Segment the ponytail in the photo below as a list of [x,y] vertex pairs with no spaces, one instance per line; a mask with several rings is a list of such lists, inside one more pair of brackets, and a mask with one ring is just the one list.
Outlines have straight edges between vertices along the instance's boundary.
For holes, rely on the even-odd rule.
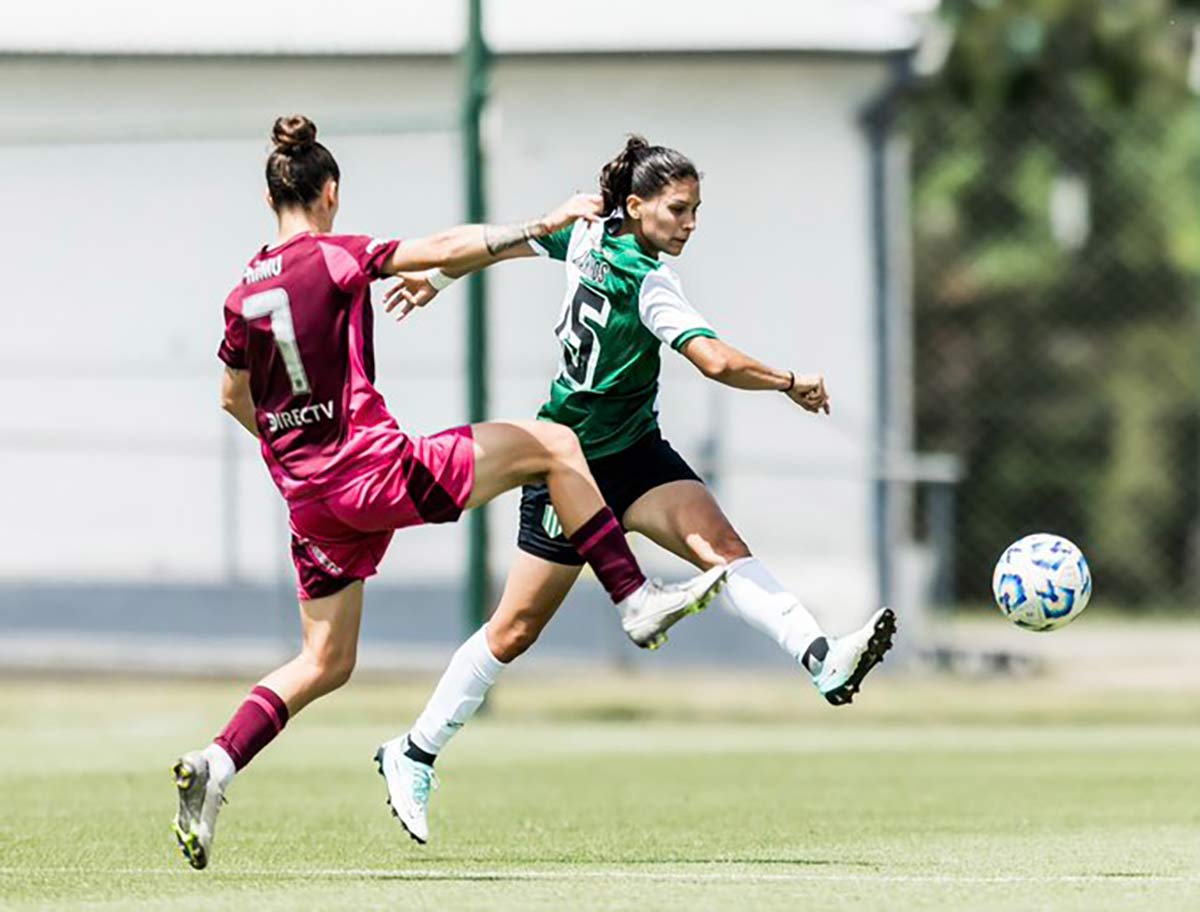
[[661,146],[652,146],[640,135],[630,134],[622,151],[602,168],[599,180],[605,213],[623,213],[627,198],[632,194],[647,199],[654,197],[668,184],[674,181],[689,178],[699,180],[699,173],[691,160],[676,150]]

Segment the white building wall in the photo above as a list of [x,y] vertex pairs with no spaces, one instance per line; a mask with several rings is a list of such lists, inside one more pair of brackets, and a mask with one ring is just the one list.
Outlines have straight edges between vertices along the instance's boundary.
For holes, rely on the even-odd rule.
[[[0,526],[0,578],[198,581],[221,579],[230,553],[239,576],[262,580],[289,573],[283,510],[251,440],[216,407],[222,301],[255,248],[273,237],[273,219],[263,200],[262,170],[270,124],[279,112],[310,112],[344,168],[342,226],[349,230],[401,236],[445,227],[461,216],[459,141],[452,132],[402,135],[403,125],[452,118],[458,90],[452,62],[329,60],[90,60],[0,61],[0,187],[9,211],[0,235],[7,286],[0,321],[0,460],[9,483]],[[448,306],[426,316],[419,333],[380,322],[378,351],[384,388],[398,415],[412,427],[427,430],[462,419],[461,307]],[[406,538],[402,561],[448,579],[459,573],[463,531],[449,527]],[[221,449],[228,434],[239,455],[237,536],[231,548],[222,523]]]
[[[237,436],[240,499],[236,545],[230,548],[222,533],[220,451],[231,424],[215,406],[221,301],[245,260],[272,230],[261,196],[261,167],[270,121],[280,111],[302,110],[314,117],[344,169],[341,230],[404,235],[446,226],[461,215],[458,139],[451,131],[402,135],[404,125],[437,123],[453,115],[459,85],[449,60],[85,60],[0,61],[0,190],[10,209],[0,239],[8,282],[0,320],[0,459],[12,484],[0,531],[0,578],[218,580],[231,550],[238,573],[256,579],[287,572],[281,510],[249,437]],[[667,353],[662,404],[665,431],[686,456],[698,461],[701,441],[719,431],[719,495],[736,526],[813,603],[863,606],[872,596],[869,477],[873,378],[866,146],[855,115],[886,78],[882,64],[866,60],[731,56],[502,59],[495,74],[489,181],[494,218],[531,215],[573,190],[592,187],[597,169],[633,129],[689,153],[705,173],[700,230],[676,266],[693,301],[729,341],[770,362],[825,372],[833,398],[833,417],[814,419],[777,396],[719,389]],[[377,333],[381,385],[402,424],[427,432],[464,418],[462,291],[458,285],[433,309],[396,328],[380,317]],[[561,293],[562,271],[543,262],[507,264],[492,271],[492,413],[516,417],[534,414],[557,358],[551,331]],[[399,535],[383,572],[396,578],[455,579],[462,569],[463,529],[439,528]],[[513,552],[515,497],[495,510],[493,559],[501,570]]]

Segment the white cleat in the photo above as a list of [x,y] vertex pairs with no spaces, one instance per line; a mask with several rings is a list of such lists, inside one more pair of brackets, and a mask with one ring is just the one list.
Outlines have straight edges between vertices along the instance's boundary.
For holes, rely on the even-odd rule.
[[719,565],[683,583],[665,585],[656,580],[648,582],[617,605],[622,621],[622,628],[638,647],[654,650],[667,641],[666,631],[684,617],[704,610],[724,585],[727,568]]
[[407,736],[401,736],[380,746],[376,752],[375,759],[380,775],[385,779],[388,795],[388,803],[393,813],[415,842],[424,845],[428,840],[428,830],[427,811],[430,791],[438,788],[438,780],[432,766],[414,760],[404,755]]
[[874,614],[867,624],[855,632],[832,640],[820,671],[813,679],[815,685],[830,704],[839,706],[851,703],[864,678],[874,666],[883,661],[883,657],[891,647],[896,628],[895,613],[890,609],[884,608]]
[[178,793],[179,806],[172,828],[181,852],[192,867],[198,870],[205,868],[209,861],[217,817],[224,799],[224,789],[210,773],[208,760],[201,751],[193,751],[180,758],[172,768],[172,777]]

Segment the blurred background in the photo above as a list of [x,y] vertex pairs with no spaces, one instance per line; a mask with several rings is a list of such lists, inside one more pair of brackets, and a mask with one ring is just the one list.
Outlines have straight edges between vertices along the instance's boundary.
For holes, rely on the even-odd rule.
[[[312,117],[343,168],[341,231],[413,237],[465,220],[529,218],[594,181],[630,131],[686,152],[704,172],[701,228],[676,267],[693,302],[730,342],[769,362],[826,374],[834,413],[817,421],[775,397],[723,389],[667,355],[660,406],[665,434],[711,483],[739,531],[836,633],[854,627],[880,602],[901,610],[905,662],[965,671],[1106,668],[1134,647],[1189,668],[1200,638],[1193,624],[1200,585],[1200,107],[1200,3],[1166,0],[742,0],[736,14],[708,3],[610,1],[599,7],[536,0],[162,3],[46,1],[0,9],[0,193],[11,211],[0,231],[8,292],[0,316],[0,460],[8,483],[0,512],[0,666],[18,668],[256,673],[295,648],[298,634],[284,509],[251,439],[216,407],[222,300],[255,250],[274,236],[261,178],[272,119],[298,110]],[[543,261],[500,265],[473,292],[464,281],[402,327],[377,314],[378,383],[404,427],[427,433],[477,417],[532,417],[554,373],[562,270]],[[400,532],[369,594],[362,661],[378,669],[435,669],[493,601],[515,547],[516,495],[506,496],[477,523]],[[625,642],[598,587],[582,582],[529,661],[788,668],[773,645],[714,610],[682,627],[661,655],[643,656]],[[991,564],[1010,542],[1034,530],[1066,534],[1092,563],[1097,593],[1084,620],[1052,639],[1012,631],[990,607]],[[649,568],[668,577],[684,569],[656,549],[635,545]]]

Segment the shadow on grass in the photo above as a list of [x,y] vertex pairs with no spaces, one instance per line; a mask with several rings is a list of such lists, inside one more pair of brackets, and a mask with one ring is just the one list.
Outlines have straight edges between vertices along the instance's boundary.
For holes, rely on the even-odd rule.
[[879,862],[856,859],[825,859],[821,858],[772,856],[741,856],[697,857],[693,855],[660,856],[653,859],[612,857],[582,859],[562,856],[548,857],[524,856],[501,859],[483,857],[477,858],[465,858],[461,855],[439,855],[430,854],[422,856],[420,865],[414,862],[412,866],[415,871],[427,870],[429,865],[443,865],[449,867],[483,867],[502,864],[508,866],[546,866],[551,874],[555,866],[567,866],[601,868],[633,867],[640,868],[652,868],[664,866],[688,867],[703,866],[778,866],[852,868],[870,870],[882,869],[883,865]]
[[[878,863],[864,861],[798,858],[722,858],[710,859],[684,858],[647,861],[605,861],[575,862],[558,859],[551,860],[525,859],[524,864],[549,866],[531,871],[514,870],[510,872],[491,870],[432,871],[427,868],[415,868],[411,871],[399,870],[362,873],[363,879],[385,881],[447,881],[480,882],[576,879],[590,869],[598,869],[602,874],[606,867],[626,867],[644,870],[671,867],[676,869],[665,873],[686,881],[689,873],[704,874],[706,869],[734,867],[753,868],[763,866],[779,868],[802,868],[827,867],[877,870],[881,867]],[[446,861],[441,863],[463,865],[461,857],[456,862]],[[474,864],[487,865],[486,860]]]

